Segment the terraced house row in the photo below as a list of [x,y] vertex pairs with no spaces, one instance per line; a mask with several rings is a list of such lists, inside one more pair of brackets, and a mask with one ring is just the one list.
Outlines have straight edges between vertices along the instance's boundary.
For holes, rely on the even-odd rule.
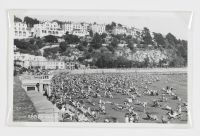
[[88,32],[92,31],[93,33],[97,33],[101,35],[101,34],[106,33],[111,33],[115,35],[120,34],[124,34],[133,36],[137,38],[141,38],[142,30],[133,27],[121,26],[117,26],[110,32],[106,31],[106,24],[89,23],[83,22],[79,23],[75,22],[66,22],[59,24],[57,22],[53,21],[44,21],[46,22],[41,22],[38,24],[34,24],[34,26],[32,27],[27,27],[27,24],[22,22],[15,22],[14,25],[14,38],[17,39],[21,39],[33,37],[41,37],[39,38],[49,35],[53,35],[59,37],[63,36],[66,32],[75,35],[79,37],[82,37],[90,35],[90,33]]
[[62,69],[60,70],[67,69],[71,70],[78,69],[83,69],[87,68],[85,66],[78,63],[79,62],[70,61],[66,62],[61,60],[48,60],[44,57],[42,56],[38,56],[27,54],[16,52],[14,54],[14,64],[17,65],[21,65],[19,66],[29,69],[27,68],[33,67],[37,67],[43,69]]

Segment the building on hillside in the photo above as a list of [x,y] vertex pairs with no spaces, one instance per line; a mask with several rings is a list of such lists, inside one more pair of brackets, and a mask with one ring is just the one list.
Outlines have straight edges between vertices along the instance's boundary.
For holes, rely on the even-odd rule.
[[15,52],[14,55],[14,60],[27,61],[46,61],[46,58],[42,56],[37,56],[28,54],[24,54],[19,52]]
[[114,35],[123,34],[127,34],[127,28],[125,27],[118,27],[118,26],[114,28],[112,32]]
[[40,67],[42,69],[65,69],[65,63],[62,61],[57,61],[52,60],[48,61],[30,61],[30,66],[33,67]]
[[42,56],[37,56],[28,54],[18,53],[20,52],[15,52],[14,55],[14,62],[16,62],[23,67],[28,68],[30,67],[30,62],[33,61],[46,61],[46,58]]
[[89,24],[85,23],[73,23],[73,29],[76,30],[84,31],[88,31],[88,28]]
[[26,68],[33,67],[39,67],[43,69],[65,69],[65,65],[64,61],[60,61],[48,60],[44,57],[42,56],[36,56],[28,54],[24,54],[17,52],[15,52],[14,57],[14,62],[15,60],[16,64],[21,65],[21,66]]
[[120,43],[116,46],[121,47],[127,47],[128,44],[124,43]]
[[64,35],[64,31],[62,30],[57,22],[49,22],[47,21],[39,24],[35,24],[33,30],[34,36],[37,37],[41,37],[39,38],[49,35],[51,35],[60,37]]
[[29,31],[27,29],[27,25],[25,23],[19,22],[14,22],[14,39],[22,39],[29,38],[31,36]]
[[74,48],[78,46],[78,44],[69,44],[69,47],[73,47]]
[[92,24],[91,27],[91,29],[93,33],[97,33],[101,35],[101,34],[106,33],[105,25],[103,24]]
[[32,27],[27,27],[27,30],[29,34],[29,37],[34,37],[34,28]]
[[74,30],[73,29],[72,34],[77,36],[80,37],[84,37],[90,34],[88,33],[90,32],[83,30]]
[[89,35],[84,36],[86,37],[81,37],[80,40],[82,41],[86,41],[84,42],[90,43],[92,41],[92,37]]
[[71,61],[75,60],[75,57],[73,56],[59,56],[59,60],[67,62],[65,61]]
[[71,61],[65,63],[65,68],[69,70],[82,69],[86,69],[86,66],[77,62]]
[[17,65],[28,69],[30,66],[30,61],[26,60],[23,61],[19,60],[14,60],[14,65]]
[[68,32],[70,34],[76,35],[80,37],[86,36],[89,35],[88,29],[89,25],[88,23],[80,23],[66,22],[68,23],[64,23],[62,26],[62,27],[64,31],[64,33]]
[[132,27],[130,28],[128,28],[127,31],[127,35],[130,35],[134,37],[141,36],[142,32],[142,30]]
[[101,45],[104,47],[106,47],[110,45],[106,43],[105,43]]
[[63,31],[64,29],[64,33],[68,32],[70,35],[74,29],[73,23],[71,22],[66,22],[68,23],[64,23],[62,26]]
[[66,62],[65,64],[65,68],[69,70],[74,70],[76,67],[76,62]]
[[57,37],[58,43],[63,42],[65,42],[65,39],[62,37]]

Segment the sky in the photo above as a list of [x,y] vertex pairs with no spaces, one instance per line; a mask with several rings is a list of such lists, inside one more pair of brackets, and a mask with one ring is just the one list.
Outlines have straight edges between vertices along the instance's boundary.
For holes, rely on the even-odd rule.
[[144,12],[146,11],[138,12],[139,11],[124,12],[116,11],[118,12],[104,11],[60,11],[62,12],[45,11],[41,12],[37,11],[32,12],[28,11],[29,12],[17,12],[15,15],[20,18],[23,19],[25,15],[34,18],[36,18],[41,21],[47,21],[58,20],[63,21],[82,22],[86,22],[91,23],[95,22],[100,24],[104,23],[107,24],[112,22],[113,21],[117,23],[119,23],[123,25],[135,27],[139,29],[143,29],[144,27],[148,27],[152,32],[156,32],[161,33],[165,35],[170,32],[171,33],[177,37],[177,39],[181,39],[188,40],[188,34],[190,26],[191,17],[191,13],[189,12]]

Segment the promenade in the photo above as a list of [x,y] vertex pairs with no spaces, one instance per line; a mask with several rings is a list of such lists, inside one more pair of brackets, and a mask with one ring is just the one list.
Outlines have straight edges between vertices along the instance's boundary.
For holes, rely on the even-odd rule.
[[58,122],[59,120],[59,109],[54,105],[44,96],[40,93],[36,91],[27,91],[27,94],[31,100],[38,114],[38,118],[43,122]]
[[76,70],[76,69],[72,71],[66,70],[56,70],[52,73],[57,74],[61,72],[68,72],[72,74],[81,74],[98,73],[127,73],[131,72],[140,73],[146,73],[150,74],[153,73],[153,74],[157,73],[162,74],[160,73],[165,74],[186,74],[187,72],[187,68],[112,68],[108,69],[104,68],[105,69],[80,69]]

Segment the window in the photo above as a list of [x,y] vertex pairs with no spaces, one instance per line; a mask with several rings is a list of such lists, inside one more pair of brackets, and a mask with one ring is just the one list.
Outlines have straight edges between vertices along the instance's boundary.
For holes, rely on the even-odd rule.
[[15,32],[15,36],[18,36],[18,32],[16,30]]
[[26,32],[23,32],[23,36],[26,36]]

